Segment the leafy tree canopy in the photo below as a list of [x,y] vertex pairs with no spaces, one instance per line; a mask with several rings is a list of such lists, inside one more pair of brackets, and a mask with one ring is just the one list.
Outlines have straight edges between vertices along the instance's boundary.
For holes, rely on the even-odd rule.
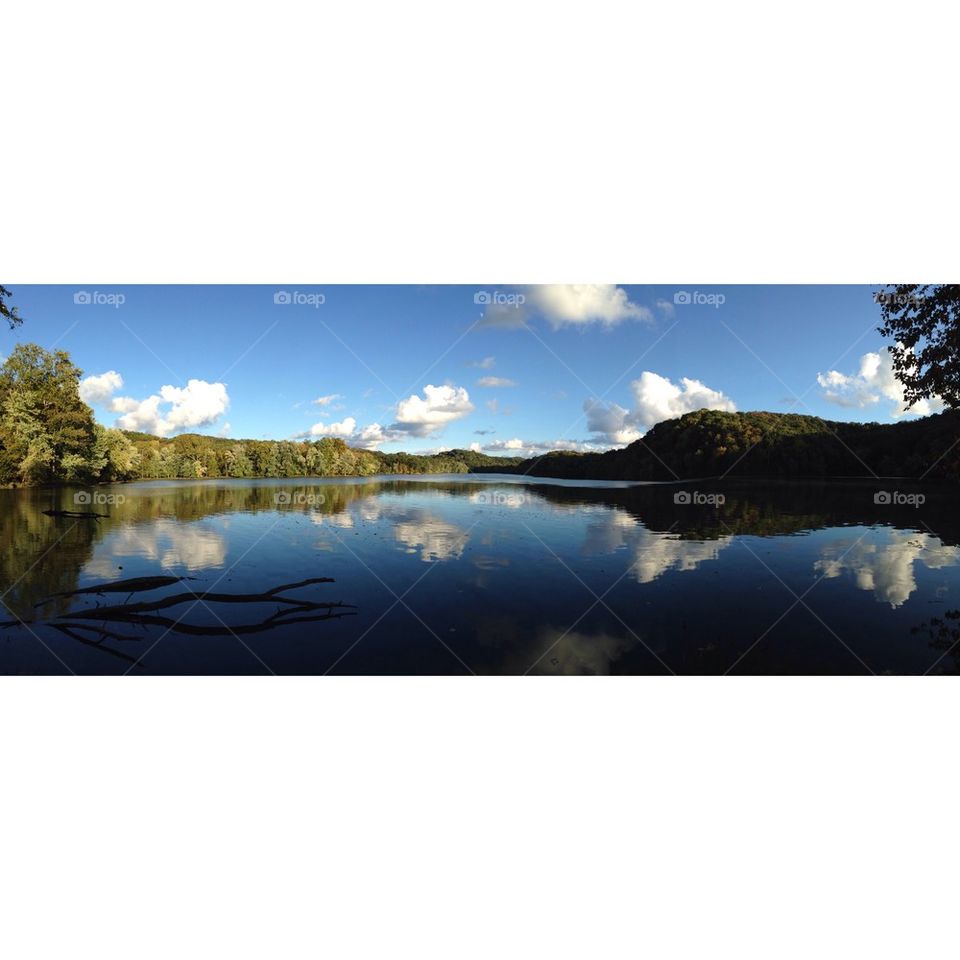
[[951,407],[960,407],[960,284],[926,285],[907,284],[903,285],[889,285],[875,295],[881,306],[883,323],[879,328],[880,333],[896,341],[890,348],[895,374],[904,386],[905,399],[910,403],[939,396]]

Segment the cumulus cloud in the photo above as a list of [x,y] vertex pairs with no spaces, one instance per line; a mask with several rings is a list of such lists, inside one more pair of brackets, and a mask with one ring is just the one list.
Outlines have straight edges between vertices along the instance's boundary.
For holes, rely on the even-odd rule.
[[362,428],[353,435],[350,442],[356,447],[369,450],[377,450],[385,443],[391,442],[403,439],[405,434],[399,431],[383,427],[380,423],[375,422]]
[[429,384],[424,387],[422,396],[414,394],[398,403],[395,412],[395,422],[391,427],[394,431],[420,437],[425,437],[434,434],[451,422],[463,418],[473,411],[474,407],[465,388],[448,385],[435,386]]
[[632,302],[624,289],[614,284],[551,284],[519,287],[504,295],[499,301],[495,299],[486,307],[482,323],[487,326],[510,327],[522,327],[531,315],[543,316],[554,329],[564,327],[584,327],[591,324],[612,327],[626,320],[654,321],[653,313],[648,307]]
[[540,312],[554,328],[571,325],[575,326],[593,323],[612,326],[629,319],[652,321],[653,316],[649,308],[631,302],[625,290],[613,284],[567,284],[563,285],[540,285],[527,288],[527,302]]
[[499,440],[493,441],[485,445],[484,449],[491,452],[516,451],[521,451],[526,448],[526,444],[519,437],[507,440]]
[[85,403],[101,405],[107,403],[115,392],[123,387],[123,378],[118,372],[111,370],[102,374],[89,376],[80,381],[79,392],[81,398]]
[[732,400],[720,391],[711,389],[698,380],[682,377],[678,387],[668,379],[650,371],[644,371],[639,379],[631,384],[634,395],[634,421],[643,431],[663,420],[675,418],[700,409],[708,409],[735,412],[737,407]]
[[348,438],[352,436],[356,430],[357,422],[354,417],[346,417],[343,421],[326,424],[322,422],[315,423],[305,436],[316,437],[327,437]]
[[400,441],[413,437],[425,437],[437,435],[447,424],[466,416],[473,411],[474,407],[465,388],[448,385],[436,386],[429,384],[423,388],[422,395],[415,394],[397,403],[395,410],[395,421],[387,427],[375,422],[359,428],[355,417],[346,417],[341,422],[328,424],[319,422],[298,437],[319,437],[328,436],[339,437],[360,448],[371,450],[376,450],[385,443]]
[[583,408],[587,416],[588,430],[608,446],[621,446],[637,440],[656,423],[704,408],[732,412],[736,411],[736,404],[721,391],[709,388],[699,380],[682,377],[677,385],[665,377],[645,370],[638,379],[632,382],[633,408],[629,410],[615,403],[604,404],[596,400],[585,400]]
[[633,424],[632,413],[614,402],[606,405],[594,400],[584,401],[583,409],[587,414],[587,424],[589,432],[601,435],[606,442],[612,445],[623,445],[628,444],[640,438],[641,433]]
[[162,386],[159,393],[138,401],[130,397],[117,397],[110,401],[108,407],[111,411],[122,414],[116,421],[117,426],[123,429],[151,433],[158,436],[167,436],[173,433],[212,424],[228,410],[230,401],[225,384],[190,379],[186,387]]
[[905,401],[903,384],[894,375],[892,359],[889,353],[882,354],[871,352],[862,356],[857,373],[847,375],[835,370],[817,376],[817,380],[825,399],[842,407],[863,409],[886,400],[892,403],[889,413],[894,420],[905,416],[924,416],[944,410],[944,402],[938,397],[921,400],[911,405]]
[[469,445],[469,450],[477,453],[481,452],[481,446],[479,442],[471,442]]
[[507,378],[493,376],[481,377],[477,382],[477,386],[484,388],[513,387],[517,385],[515,381]]

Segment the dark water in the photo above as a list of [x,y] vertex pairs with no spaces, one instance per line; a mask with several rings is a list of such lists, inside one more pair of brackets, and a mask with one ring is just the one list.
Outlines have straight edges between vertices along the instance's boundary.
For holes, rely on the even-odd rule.
[[[876,503],[877,483],[670,485],[515,483],[513,477],[284,481],[163,481],[93,489],[0,490],[0,619],[25,621],[0,627],[0,673],[276,674],[493,674],[953,673],[960,662],[960,622],[944,616],[960,606],[960,520],[954,488],[899,486],[900,496],[922,493],[922,505]],[[159,577],[192,579],[112,593],[52,596],[121,580]],[[52,518],[41,513],[50,508],[92,510],[108,515],[99,521]],[[159,604],[189,591],[214,594],[218,599]],[[678,490],[694,491],[691,501],[724,498],[724,503],[676,503]],[[276,588],[319,577],[335,582],[313,583],[263,596]],[[98,502],[77,505],[76,493],[91,494]]]

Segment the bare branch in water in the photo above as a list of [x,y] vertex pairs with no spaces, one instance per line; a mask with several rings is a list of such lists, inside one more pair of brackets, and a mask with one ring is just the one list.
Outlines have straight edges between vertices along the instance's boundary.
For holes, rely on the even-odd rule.
[[[0,628],[46,624],[79,643],[139,666],[140,659],[104,645],[104,641],[123,642],[140,642],[144,637],[117,631],[106,625],[123,623],[141,627],[157,627],[188,636],[214,637],[260,633],[284,626],[317,622],[355,615],[355,606],[341,601],[322,602],[283,596],[285,592],[319,584],[336,582],[332,578],[322,577],[284,584],[259,593],[237,594],[187,589],[174,595],[153,600],[81,609],[46,619],[0,621]],[[163,610],[190,602],[225,604],[277,604],[277,610],[260,622],[228,626],[185,623],[159,614]],[[195,578],[171,577],[144,577],[111,582],[53,595],[35,605],[39,608],[57,598],[110,593],[134,593],[160,589]],[[91,639],[81,633],[87,633],[98,639]]]

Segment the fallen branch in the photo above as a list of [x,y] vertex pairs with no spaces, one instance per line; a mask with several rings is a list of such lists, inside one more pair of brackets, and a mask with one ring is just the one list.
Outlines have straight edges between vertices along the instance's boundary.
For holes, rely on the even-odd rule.
[[[339,601],[321,602],[281,595],[287,592],[318,584],[335,582],[333,578],[321,577],[281,585],[259,593],[238,594],[188,589],[174,595],[153,600],[86,608],[58,615],[48,619],[19,619],[0,622],[0,628],[46,624],[79,643],[139,666],[139,659],[105,645],[105,641],[124,642],[140,642],[144,637],[116,631],[112,624],[129,624],[140,627],[155,627],[183,635],[213,637],[246,635],[265,632],[285,626],[318,622],[356,615],[355,605]],[[160,613],[183,603],[226,604],[276,604],[277,610],[260,622],[234,625],[210,625],[185,623]],[[115,593],[133,594],[172,586],[196,578],[162,576],[136,578],[105,583],[52,595],[35,605],[35,610],[57,598]],[[96,640],[81,634],[91,634]]]
[[154,590],[187,580],[191,580],[196,578],[186,577],[162,576],[158,577],[150,577],[134,578],[102,584],[76,590],[53,594],[34,605],[35,608],[50,602],[54,599],[90,594],[119,593],[132,593]]

